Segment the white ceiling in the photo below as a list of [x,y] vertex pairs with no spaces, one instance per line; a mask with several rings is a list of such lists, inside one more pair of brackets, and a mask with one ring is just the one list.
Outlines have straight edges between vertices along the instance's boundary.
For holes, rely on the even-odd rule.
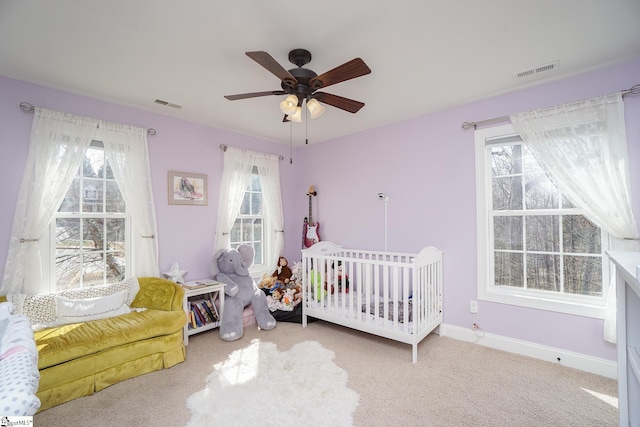
[[[399,0],[391,1],[351,0],[295,1],[273,0],[221,1],[129,0],[0,0],[0,74],[5,76],[286,144],[290,143],[290,125],[283,123],[278,104],[284,95],[229,101],[223,95],[281,89],[279,79],[245,55],[245,51],[268,51],[286,70],[296,66],[288,62],[288,51],[301,47],[313,53],[312,61],[305,66],[320,74],[359,56],[373,73],[328,87],[323,91],[364,102],[365,106],[355,115],[329,106],[322,118],[293,126],[294,145],[303,145],[306,131],[311,144],[408,119],[505,92],[553,80],[640,56],[640,0],[448,0]],[[513,78],[514,74],[557,61],[557,70],[520,79]],[[156,98],[184,106],[180,110],[154,104]]]

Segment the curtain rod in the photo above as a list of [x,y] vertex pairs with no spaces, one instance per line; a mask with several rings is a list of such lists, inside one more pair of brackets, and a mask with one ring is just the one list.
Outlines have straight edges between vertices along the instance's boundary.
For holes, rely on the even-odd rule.
[[[226,151],[228,147],[227,145],[221,144],[220,143],[220,147],[222,151],[226,152]],[[283,160],[285,158],[281,155],[279,155],[279,160]]]
[[[33,112],[35,108],[33,105],[27,102],[21,102],[19,105],[20,109],[21,109],[26,112]],[[147,130],[147,134],[152,135],[156,135],[156,131],[154,128],[150,128],[148,129]]]
[[[465,122],[461,125],[463,129],[467,129],[471,127],[477,130],[477,126],[494,123],[505,122],[510,122],[510,116],[503,116],[499,117],[475,122]],[[626,95],[636,95],[640,94],[640,84],[636,84],[629,89],[621,91],[623,97]]]

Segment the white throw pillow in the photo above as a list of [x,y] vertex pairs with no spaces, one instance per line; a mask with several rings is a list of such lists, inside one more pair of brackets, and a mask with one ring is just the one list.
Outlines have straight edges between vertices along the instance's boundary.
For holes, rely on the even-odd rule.
[[62,324],[75,323],[106,318],[128,313],[131,311],[126,303],[127,295],[127,290],[110,295],[99,297],[80,299],[71,299],[60,296],[55,296],[56,306],[56,323],[60,325]]
[[7,300],[15,305],[15,314],[23,314],[29,317],[29,318],[35,330],[53,326],[57,323],[56,304],[55,298],[59,296],[71,299],[82,299],[106,296],[114,294],[118,292],[126,290],[127,294],[126,304],[130,305],[134,299],[140,288],[139,283],[136,277],[131,277],[117,283],[102,285],[90,286],[83,288],[76,288],[36,295],[30,295],[18,293],[7,295]]

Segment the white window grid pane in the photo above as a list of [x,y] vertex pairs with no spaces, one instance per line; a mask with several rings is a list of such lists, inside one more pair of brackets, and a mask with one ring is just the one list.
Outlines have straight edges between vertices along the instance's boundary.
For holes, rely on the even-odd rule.
[[[126,276],[129,223],[129,216],[126,211],[126,207],[119,189],[112,175],[100,141],[93,141],[89,148],[72,184],[76,188],[76,192],[69,192],[55,219],[66,219],[79,220],[77,234],[79,240],[74,244],[68,240],[66,250],[59,250],[55,237],[58,231],[55,220],[52,227],[53,264],[55,289],[66,289],[120,281]],[[117,234],[107,228],[110,223],[125,228]],[[99,224],[100,231],[87,229],[90,223]],[[95,232],[99,233],[102,237],[94,236]],[[97,248],[94,243],[101,241]],[[109,243],[109,237],[114,238]],[[91,243],[91,237],[96,239]],[[95,260],[89,265],[89,260]],[[96,259],[99,265],[95,264]]]
[[[495,207],[494,192],[496,188],[494,184],[496,179],[521,177],[520,181],[522,198],[522,209],[500,209],[490,208],[489,213],[489,245],[492,253],[505,253],[522,254],[522,271],[514,277],[522,277],[524,290],[535,289],[530,286],[527,279],[527,267],[534,257],[547,256],[556,256],[559,261],[558,274],[559,288],[557,292],[565,294],[565,256],[591,257],[599,259],[601,263],[604,262],[603,251],[597,254],[565,251],[563,233],[563,215],[579,215],[583,213],[572,206],[553,184],[546,174],[544,179],[539,179],[541,169],[527,148],[520,142],[512,140],[502,145],[494,143],[486,145],[487,163],[491,169],[491,173],[485,175],[490,182],[491,193],[488,197],[492,200],[490,206]],[[535,216],[556,216],[556,230],[559,249],[546,251],[534,250],[527,249],[527,223],[533,221]],[[504,249],[494,249],[495,239],[494,231],[495,219],[502,216],[518,216],[523,218],[522,232],[522,250]],[[548,191],[555,191],[552,207],[541,209],[539,204],[529,209],[527,197],[527,183],[531,183],[534,179],[544,184]],[[499,168],[500,173],[495,173],[494,167],[496,159],[494,154],[501,151],[499,147],[503,147],[505,153],[522,152],[522,169],[518,170],[503,164]],[[491,256],[490,261],[490,271],[494,286],[504,286],[495,284],[495,256]],[[604,272],[602,268],[600,277],[601,291],[598,297],[603,295],[605,284]],[[600,236],[600,244],[606,238],[605,234],[601,229]],[[504,202],[497,205],[504,206]],[[560,206],[569,206],[564,209]]]
[[255,255],[254,264],[262,264],[264,261],[264,227],[265,217],[263,213],[262,192],[257,168],[253,167],[251,183],[246,188],[243,200],[242,206],[230,233],[230,243],[232,248],[235,248],[241,244],[245,244],[253,247],[255,251]]

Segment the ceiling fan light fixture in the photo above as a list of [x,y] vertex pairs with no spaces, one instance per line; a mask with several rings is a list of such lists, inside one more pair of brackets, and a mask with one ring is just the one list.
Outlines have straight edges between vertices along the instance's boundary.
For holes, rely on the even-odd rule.
[[295,95],[291,94],[290,93],[280,104],[280,108],[283,113],[287,115],[294,115],[296,111],[298,103],[298,99]]
[[302,121],[302,112],[301,114],[302,108],[300,107],[296,107],[295,113],[288,115],[288,118],[290,121],[298,123]]
[[317,101],[317,99],[313,98],[309,100],[308,100],[306,104],[308,110],[310,114],[311,119],[315,119],[321,116],[325,112],[326,108]]

